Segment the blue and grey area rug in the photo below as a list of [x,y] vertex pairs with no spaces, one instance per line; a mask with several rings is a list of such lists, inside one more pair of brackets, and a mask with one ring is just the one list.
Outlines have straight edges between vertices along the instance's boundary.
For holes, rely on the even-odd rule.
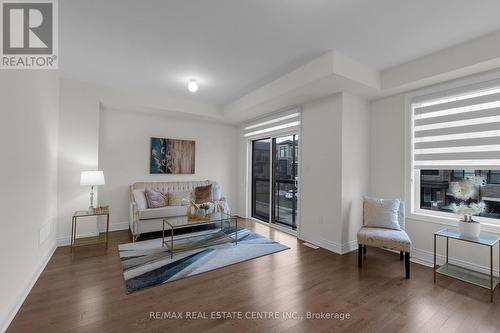
[[126,288],[129,293],[157,285],[195,275],[219,268],[270,254],[289,249],[288,247],[244,228],[238,228],[238,244],[227,242],[225,235],[235,238],[235,227],[227,227],[222,230],[225,234],[223,236],[219,230],[206,230],[192,234],[175,237],[175,248],[188,247],[195,241],[197,245],[202,244],[202,248],[175,253],[172,260],[167,248],[161,246],[161,238],[119,245],[119,253],[121,260]]

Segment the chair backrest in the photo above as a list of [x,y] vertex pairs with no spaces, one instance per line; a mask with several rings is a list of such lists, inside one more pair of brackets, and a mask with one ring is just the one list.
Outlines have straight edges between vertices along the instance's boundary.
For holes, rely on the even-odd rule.
[[400,205],[398,213],[398,221],[401,229],[404,230],[405,230],[405,205],[404,201],[400,199]]
[[[398,222],[400,226],[401,230],[405,230],[405,204],[403,200],[399,199],[400,200],[400,204],[398,212]],[[363,203],[363,225],[365,224],[364,221],[364,200]]]

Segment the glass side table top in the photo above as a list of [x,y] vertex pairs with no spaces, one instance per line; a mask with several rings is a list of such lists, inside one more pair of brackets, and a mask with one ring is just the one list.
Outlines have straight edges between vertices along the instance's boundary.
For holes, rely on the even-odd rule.
[[84,211],[76,211],[73,213],[73,217],[87,217],[104,215],[108,215],[109,213],[109,211],[96,212]]
[[446,228],[435,232],[435,235],[461,240],[467,241],[484,245],[493,246],[499,241],[499,237],[493,234],[481,232],[481,234],[476,238],[462,236],[458,230],[454,228]]

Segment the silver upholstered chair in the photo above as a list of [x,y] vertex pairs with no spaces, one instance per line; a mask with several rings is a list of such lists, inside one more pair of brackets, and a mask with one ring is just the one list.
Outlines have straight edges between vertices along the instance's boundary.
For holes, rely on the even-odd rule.
[[405,206],[403,201],[401,201],[398,212],[398,222],[401,230],[372,227],[365,226],[364,219],[365,215],[363,211],[363,226],[357,234],[358,248],[358,267],[362,268],[363,254],[366,254],[367,245],[369,246],[381,248],[395,250],[400,252],[400,260],[406,259],[405,260],[406,279],[410,279],[410,255],[412,244],[408,235],[405,231]]

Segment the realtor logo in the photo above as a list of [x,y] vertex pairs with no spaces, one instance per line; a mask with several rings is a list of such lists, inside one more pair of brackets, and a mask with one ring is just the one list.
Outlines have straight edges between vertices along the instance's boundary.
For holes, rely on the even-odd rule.
[[57,57],[58,46],[57,41],[57,0],[46,0],[42,1],[34,0],[0,0],[1,14],[1,55],[0,68],[5,69],[57,69],[58,62]]

